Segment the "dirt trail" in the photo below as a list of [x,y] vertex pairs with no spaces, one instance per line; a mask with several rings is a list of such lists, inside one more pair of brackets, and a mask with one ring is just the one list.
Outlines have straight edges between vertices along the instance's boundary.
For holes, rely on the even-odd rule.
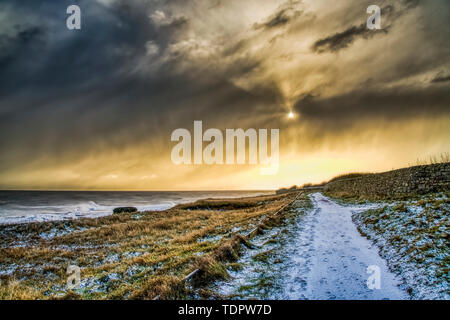
[[[377,247],[371,244],[369,240],[360,235],[351,217],[353,212],[368,210],[371,206],[342,206],[319,193],[310,195],[314,208],[306,211],[300,206],[296,209],[299,214],[295,221],[286,227],[287,233],[274,229],[255,241],[257,248],[246,251],[239,261],[245,267],[241,270],[230,272],[232,279],[218,284],[216,290],[225,295],[238,295],[242,298],[249,298],[299,300],[306,299],[331,300],[357,300],[408,299],[408,294],[398,287],[400,283],[388,269],[385,261],[379,256]],[[369,289],[366,284],[369,277],[366,270],[370,266],[378,266],[380,271],[380,289]],[[270,252],[270,258],[262,262],[257,258],[266,252]],[[275,245],[263,244],[274,236],[278,239]]]
[[[315,208],[298,220],[299,227],[294,241],[290,244],[292,253],[286,273],[283,298],[288,299],[356,299],[360,300],[371,299],[377,300],[384,299],[408,299],[408,295],[398,287],[399,282],[388,269],[384,260],[379,256],[377,248],[366,239],[360,235],[351,219],[352,211],[360,209],[361,207],[342,206],[327,198],[318,192],[310,196]],[[367,267],[373,265],[378,266],[381,272],[381,289],[368,289],[367,280],[371,274],[367,274]]]

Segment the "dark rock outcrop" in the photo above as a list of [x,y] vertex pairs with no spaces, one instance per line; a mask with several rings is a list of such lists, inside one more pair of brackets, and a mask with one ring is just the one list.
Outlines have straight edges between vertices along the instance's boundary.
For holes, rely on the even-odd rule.
[[115,208],[113,211],[114,214],[125,213],[133,213],[138,211],[138,209],[134,207],[117,207],[119,208]]

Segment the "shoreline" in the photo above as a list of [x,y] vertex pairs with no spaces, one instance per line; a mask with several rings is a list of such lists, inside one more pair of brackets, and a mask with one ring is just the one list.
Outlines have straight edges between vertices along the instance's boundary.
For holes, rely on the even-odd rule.
[[[261,221],[293,200],[293,194],[274,195],[227,199],[206,199],[179,205],[167,210],[116,214],[98,218],[86,218],[62,221],[7,225],[0,225],[0,299],[36,299],[65,298],[69,294],[74,294],[81,299],[112,299],[117,298],[152,299],[158,294],[165,298],[173,297],[181,292],[168,290],[181,279],[200,266],[214,270],[221,264],[220,270],[226,267],[228,262],[216,262],[204,259],[214,253],[227,248],[229,241],[238,241],[234,245],[242,240],[232,240],[238,234],[244,235],[255,229]],[[80,267],[82,276],[80,290],[67,290],[66,285],[68,264]],[[225,250],[224,255],[236,255]]]
[[[245,269],[248,263],[279,266],[281,261],[276,253],[282,251],[284,244],[297,220],[313,209],[317,211],[317,204],[311,202],[309,190],[288,193],[228,199],[203,199],[184,204],[179,204],[167,210],[113,214],[105,217],[0,226],[0,299],[212,299],[249,298],[245,294],[265,288],[274,280],[270,276],[261,278],[253,285],[238,283],[237,292],[229,292],[229,296],[217,289],[216,284],[221,281],[227,281]],[[422,262],[432,256],[430,270],[422,270],[425,266],[405,260],[392,262],[392,254],[379,253],[387,262],[389,269],[408,284],[407,292],[414,299],[432,296],[441,297],[440,289],[426,285],[429,281],[441,283],[445,278],[433,276],[435,266],[443,273],[449,258],[444,243],[448,236],[446,226],[448,219],[444,213],[448,205],[448,194],[441,193],[401,200],[384,200],[371,207],[365,200],[355,211],[349,201],[337,205],[351,209],[353,222],[361,235],[377,245],[380,239],[397,242],[382,246],[396,248],[398,240],[404,243],[393,256],[404,256]],[[81,282],[78,288],[70,290],[66,287],[67,266],[78,266],[81,271]],[[389,231],[372,230],[374,221],[381,219],[396,229]],[[411,268],[429,276],[411,278],[406,270]],[[425,216],[428,220],[432,215],[436,216],[431,229],[421,222]],[[417,237],[418,226],[422,228],[420,234],[423,239],[411,241],[411,236]],[[300,235],[300,242],[312,235],[307,232]],[[435,245],[428,245],[429,237],[439,241]],[[251,259],[240,260],[248,254],[252,255]],[[409,226],[406,234],[403,226]],[[436,254],[438,248],[443,252]]]
[[[184,204],[204,199],[212,199],[216,198],[227,199],[235,199],[245,197],[250,197],[274,194],[275,191],[254,190],[248,191],[236,191],[230,190],[222,191],[217,190],[213,191],[192,191],[170,192],[158,191],[142,192],[116,191],[112,192],[106,191],[69,191],[60,193],[59,191],[11,191],[16,194],[27,193],[26,197],[22,199],[13,199],[14,202],[8,203],[8,199],[0,204],[0,225],[8,225],[65,221],[87,218],[93,219],[112,215],[114,208],[125,206],[131,206],[135,207],[140,211],[163,211],[168,210],[180,204]],[[41,194],[42,198],[39,203],[30,203],[30,192],[34,197]],[[48,196],[49,194],[55,198],[55,194],[66,196],[62,200],[57,198],[47,202],[44,196]],[[83,201],[78,200],[81,193],[85,197]],[[107,198],[112,194],[114,195],[112,200]]]

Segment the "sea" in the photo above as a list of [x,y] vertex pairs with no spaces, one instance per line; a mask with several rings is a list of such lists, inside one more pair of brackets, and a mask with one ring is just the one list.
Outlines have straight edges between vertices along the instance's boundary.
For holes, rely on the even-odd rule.
[[9,224],[64,220],[80,218],[91,218],[104,216],[112,214],[114,207],[132,206],[141,211],[160,211],[168,209],[178,204],[187,203],[206,198],[234,198],[273,194],[273,191],[154,191],[141,191],[137,192],[131,191],[0,191],[0,224]]

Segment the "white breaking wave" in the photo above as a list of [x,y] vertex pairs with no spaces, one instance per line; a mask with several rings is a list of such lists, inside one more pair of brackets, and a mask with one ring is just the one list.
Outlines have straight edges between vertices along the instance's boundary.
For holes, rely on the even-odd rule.
[[[111,215],[113,211],[117,206],[110,206],[100,205],[93,201],[88,201],[87,203],[74,205],[52,206],[32,206],[16,205],[1,209],[0,224],[6,224],[27,223],[64,220],[82,218],[93,218]],[[161,211],[169,209],[177,204],[174,201],[169,203],[137,206],[138,211]],[[27,214],[23,215],[25,211]]]
[[9,224],[39,222],[65,220],[81,218],[93,218],[111,215],[114,208],[118,207],[131,206],[136,207],[140,211],[161,211],[169,209],[178,204],[192,202],[202,198],[215,197],[225,198],[267,194],[272,192],[253,192],[248,192],[175,192],[118,192],[114,193],[64,192],[59,193],[39,192],[0,192],[0,224]]

